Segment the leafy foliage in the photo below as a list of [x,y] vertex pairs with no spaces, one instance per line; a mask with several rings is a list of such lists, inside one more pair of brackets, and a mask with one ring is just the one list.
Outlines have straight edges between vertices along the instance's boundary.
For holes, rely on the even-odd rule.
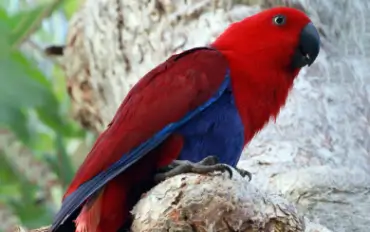
[[[5,205],[24,226],[32,228],[50,223],[51,217],[55,212],[60,196],[54,197],[53,192],[56,188],[59,192],[70,182],[75,168],[71,160],[74,150],[69,148],[74,144],[84,143],[86,134],[77,124],[70,119],[68,114],[69,100],[66,90],[63,74],[59,67],[43,57],[42,50],[38,44],[43,43],[52,44],[53,41],[42,41],[43,36],[46,32],[41,25],[56,11],[70,17],[76,9],[79,1],[73,0],[55,0],[53,1],[43,1],[38,4],[33,3],[33,8],[29,7],[26,2],[18,1],[19,8],[16,13],[9,13],[9,8],[11,1],[2,2],[0,9],[0,30],[2,34],[0,38],[0,154],[0,204]],[[2,223],[0,230],[7,230],[6,222]]]

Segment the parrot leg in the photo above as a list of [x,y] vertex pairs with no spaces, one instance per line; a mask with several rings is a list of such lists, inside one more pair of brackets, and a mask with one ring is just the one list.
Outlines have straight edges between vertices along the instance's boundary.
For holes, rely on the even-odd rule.
[[249,171],[239,168],[235,168],[242,177],[244,177],[248,176],[250,182],[252,179],[252,175]]
[[180,174],[189,173],[206,174],[211,172],[218,171],[224,172],[227,171],[232,178],[232,169],[227,165],[218,163],[218,158],[214,156],[208,156],[199,162],[195,163],[189,161],[183,160],[176,160],[168,166],[159,170],[161,171],[165,170],[164,172],[156,174],[154,178],[157,183],[162,181],[166,179]]
[[[169,171],[179,166],[184,165],[189,163],[189,161],[183,160],[174,160],[170,165],[163,167],[159,168],[158,171],[160,173],[168,172]],[[214,165],[220,162],[216,156],[209,156],[198,162],[196,163],[198,164],[207,166]]]

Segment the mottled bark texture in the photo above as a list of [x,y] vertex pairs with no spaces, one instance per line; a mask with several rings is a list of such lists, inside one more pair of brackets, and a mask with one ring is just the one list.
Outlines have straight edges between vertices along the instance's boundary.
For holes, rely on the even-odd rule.
[[234,178],[230,180],[228,174],[211,176],[203,176],[195,174],[179,175],[166,180],[147,193],[145,197],[139,201],[133,211],[135,220],[132,226],[132,232],[167,231],[182,231],[186,232],[207,231],[271,231],[301,232],[305,231],[305,223],[303,217],[299,215],[295,207],[286,200],[278,196],[261,192],[254,186],[247,181],[247,179],[242,179],[235,171]]
[[[290,0],[253,0],[249,1],[215,0],[139,0],[135,1],[115,0],[86,0],[71,21],[66,47],[63,57],[68,87],[73,104],[74,117],[86,128],[98,132],[102,131],[109,122],[131,86],[145,73],[172,54],[191,47],[204,45],[210,42],[230,23],[257,12],[263,7],[270,7],[278,4],[291,5],[305,10],[319,29],[322,37],[322,51],[316,63],[309,69],[301,72],[286,106],[279,116],[276,125],[270,124],[249,144],[239,165],[254,174],[252,183],[240,179],[231,181],[220,177],[189,175],[172,178],[157,186],[140,201],[135,209],[134,231],[154,231],[152,225],[160,231],[181,231],[186,230],[215,231],[328,231],[321,224],[337,232],[359,231],[367,232],[370,227],[370,193],[370,132],[369,127],[370,107],[370,23],[369,19],[370,5],[367,0]],[[303,220],[298,212],[305,214]]]
[[[179,175],[164,181],[159,184],[147,193],[143,195],[142,199],[138,202],[132,211],[134,219],[131,229],[132,232],[179,232],[236,231],[257,232],[261,231],[268,232],[330,232],[330,230],[311,222],[298,212],[294,205],[282,197],[276,194],[266,192],[262,192],[255,186],[249,182],[247,178],[241,177],[234,169],[231,180],[228,174],[214,173],[210,175],[186,174]],[[44,227],[30,232],[46,232],[49,227]],[[24,232],[24,229],[19,228],[13,232]]]

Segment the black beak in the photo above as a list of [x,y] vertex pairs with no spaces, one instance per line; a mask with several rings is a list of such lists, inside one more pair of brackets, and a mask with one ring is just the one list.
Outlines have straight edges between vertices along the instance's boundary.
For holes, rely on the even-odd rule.
[[305,26],[301,32],[300,36],[299,45],[294,54],[292,64],[294,68],[301,68],[307,65],[309,66],[314,62],[317,57],[319,53],[320,47],[320,37],[318,32],[314,25],[310,23]]

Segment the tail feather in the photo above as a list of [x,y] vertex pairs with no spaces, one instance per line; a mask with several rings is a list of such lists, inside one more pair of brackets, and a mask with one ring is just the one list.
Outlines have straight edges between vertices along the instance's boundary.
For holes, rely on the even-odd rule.
[[103,192],[99,192],[95,197],[88,200],[83,207],[79,215],[76,219],[75,222],[76,228],[76,232],[100,232],[99,225],[101,215],[101,211],[103,198]]
[[[107,183],[102,191],[101,189],[98,194],[93,194],[84,204],[79,214],[75,220],[76,232],[116,232],[126,223],[130,221],[130,211],[140,198],[143,193],[148,191],[154,184],[152,176],[153,176],[157,168],[168,164],[177,157],[183,145],[183,137],[172,135],[169,139],[154,150],[151,151],[149,155],[144,157],[136,163]],[[67,196],[65,201],[69,204],[73,203],[73,198],[71,202],[70,197],[77,197],[82,193],[74,192]]]
[[[105,186],[103,191],[99,195],[88,200],[86,204],[83,207],[79,215],[75,221],[76,228],[76,232],[117,232],[130,218],[130,211],[139,198],[141,194],[153,186],[151,178],[148,178],[153,171],[153,161],[155,161],[144,157],[144,160],[139,162],[129,169],[112,180]],[[142,162],[150,160],[151,162]]]

